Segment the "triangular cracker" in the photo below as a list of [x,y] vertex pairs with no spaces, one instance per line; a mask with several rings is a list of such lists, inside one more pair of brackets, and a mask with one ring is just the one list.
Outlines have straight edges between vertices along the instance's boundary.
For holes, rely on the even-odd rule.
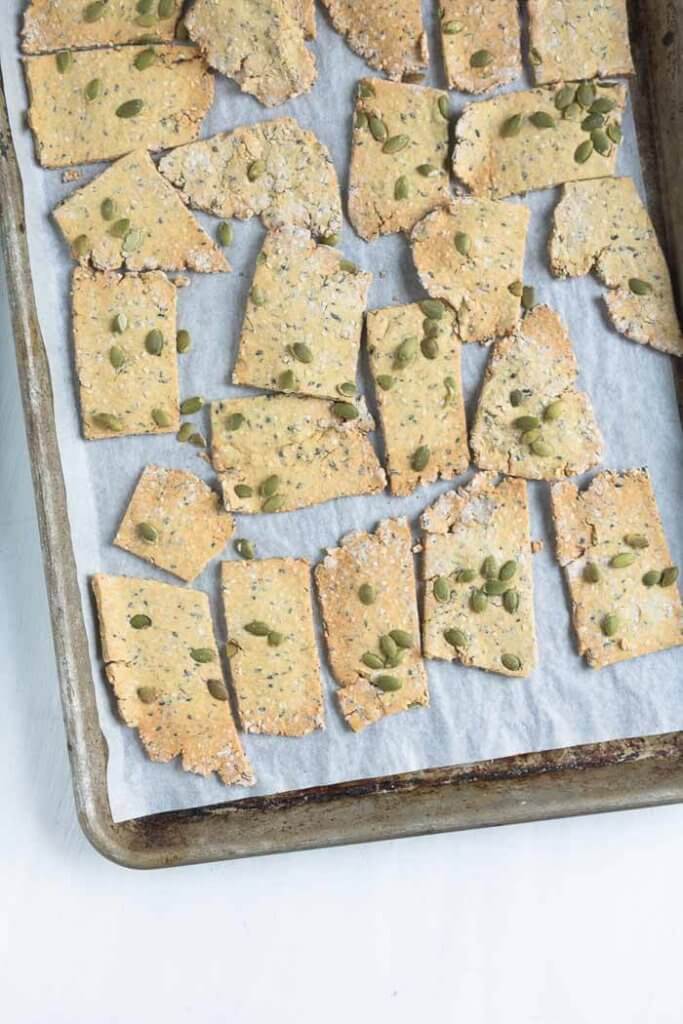
[[470,0],[441,0],[439,11],[442,49],[449,86],[467,93],[482,93],[515,80],[522,72],[518,0],[486,0],[485,9]]
[[323,0],[335,29],[346,36],[350,48],[363,57],[372,67],[385,71],[389,78],[399,80],[406,76],[423,73],[428,63],[428,43],[422,20],[420,0],[375,0],[370,4],[360,3],[355,0]]

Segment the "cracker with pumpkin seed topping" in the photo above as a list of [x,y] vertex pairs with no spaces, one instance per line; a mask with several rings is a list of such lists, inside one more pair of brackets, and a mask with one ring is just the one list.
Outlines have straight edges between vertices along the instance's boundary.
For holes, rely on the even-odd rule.
[[423,633],[425,658],[459,660],[463,665],[511,676],[528,677],[537,664],[533,594],[532,551],[529,529],[527,486],[524,481],[505,477],[498,480],[495,473],[480,472],[465,486],[444,494],[422,515],[421,524],[424,531],[423,579],[425,583]]
[[151,760],[165,763],[181,755],[183,769],[206,776],[215,772],[225,784],[251,785],[256,780],[240,744],[231,711],[214,633],[208,598],[203,592],[141,578],[97,574],[90,579],[97,606],[106,676],[113,689],[123,722],[136,730]]
[[179,424],[177,358],[175,349],[177,292],[172,283],[160,272],[131,275],[98,272],[76,267],[72,281],[72,311],[76,374],[78,378],[83,436],[88,439],[151,433],[167,433],[177,430]]
[[610,176],[614,174],[621,133],[620,123],[626,100],[626,88],[620,84],[576,82],[502,94],[467,106],[457,123],[453,163],[454,174],[473,194],[495,199],[550,187],[570,181]]
[[471,439],[474,460],[479,467],[529,479],[555,480],[585,472],[600,462],[602,440],[588,395],[576,388],[577,362],[566,328],[558,314],[547,306],[538,305],[525,316],[515,333],[495,343],[491,353],[479,399]]
[[33,54],[63,49],[91,47],[135,43],[148,34],[160,42],[173,40],[182,5],[180,0],[56,0],[31,0],[24,13],[21,40],[23,52]]
[[376,0],[371,4],[359,4],[354,0],[323,0],[336,30],[346,36],[350,48],[364,58],[370,66],[386,72],[390,79],[399,80],[406,76],[425,73],[428,62],[428,43],[422,20],[420,0]]
[[641,468],[620,473],[605,471],[594,477],[587,489],[581,491],[571,482],[556,484],[551,489],[552,512],[556,535],[556,556],[565,573],[571,598],[572,616],[579,652],[593,669],[683,644],[683,611],[678,586],[678,568],[672,563],[648,470]]
[[469,0],[440,0],[440,28],[443,55],[449,87],[470,93],[482,93],[511,82],[520,76],[522,68],[520,44],[520,29],[517,0],[482,0],[474,3]]
[[310,568],[306,559],[272,558],[240,562],[223,562],[221,568],[221,584],[227,630],[231,676],[236,695],[240,722],[245,732],[298,737],[324,728],[324,709],[320,669],[311,606]]
[[520,203],[503,203],[463,196],[428,214],[414,228],[411,237],[412,255],[421,283],[432,298],[444,300],[454,310],[460,339],[464,342],[485,342],[514,330],[520,315],[521,282],[530,210]]
[[[214,88],[213,79],[195,47],[153,46],[131,46],[68,52],[68,59],[61,54],[26,57],[24,61],[29,98],[28,122],[34,134],[37,159],[42,166],[52,168],[112,159],[140,148],[155,150],[190,142],[198,136],[202,122],[213,102]],[[153,64],[146,64],[142,54],[154,54]]]
[[178,194],[159,173],[147,152],[138,151],[121,158],[93,180],[75,191],[55,208],[53,215],[75,258],[83,264],[90,262],[95,268],[112,270],[121,267],[131,271],[156,269],[169,270],[191,269],[200,272],[228,271],[230,267],[222,253],[184,205]]
[[449,197],[449,182],[445,165],[448,147],[448,95],[443,91],[371,78],[359,81],[353,129],[348,204],[349,217],[357,233],[366,240],[385,234],[409,230],[428,211]]
[[402,495],[410,494],[416,487],[443,478],[456,477],[470,465],[460,363],[460,344],[453,313],[436,299],[424,302],[373,310],[366,315],[367,343],[371,373],[374,381],[386,452],[391,493]]
[[210,66],[236,81],[242,90],[253,95],[265,106],[275,106],[311,90],[317,75],[314,57],[305,45],[304,29],[298,20],[289,0],[196,0],[184,19],[191,40],[198,44]]
[[567,184],[554,213],[550,250],[551,271],[558,277],[580,276],[593,271],[608,289],[605,296],[608,315],[617,331],[632,340],[674,355],[683,355],[683,336],[677,315],[668,267],[648,213],[631,178],[623,177]]
[[375,426],[361,399],[330,402],[322,399],[284,395],[234,398],[211,403],[212,444],[211,459],[220,479],[226,508],[235,512],[258,513],[288,511],[318,504],[338,497],[377,493],[385,488],[386,478],[367,435]]
[[202,571],[211,559],[221,552],[234,530],[234,518],[223,509],[219,494],[194,474],[186,471],[148,464],[143,470],[114,540],[115,545],[188,582],[192,582]]
[[558,82],[568,78],[614,77],[633,74],[634,70],[629,44],[627,6],[626,0],[602,0],[598,3],[588,3],[584,0],[528,0],[530,58],[535,82],[540,83]]
[[342,220],[339,187],[335,169],[327,149],[312,132],[302,128],[294,118],[288,117],[240,127],[173,150],[163,157],[159,165],[161,173],[178,188],[189,205],[217,216],[247,219],[257,214],[269,230],[291,225],[306,228],[317,237],[332,238],[340,231]]
[[341,539],[340,546],[328,552],[315,571],[316,586],[321,605],[330,666],[339,686],[337,696],[343,716],[352,730],[358,731],[386,716],[417,706],[429,705],[427,678],[421,655],[411,532],[406,519],[388,519],[380,522],[374,532],[354,532]]
[[239,352],[232,375],[233,383],[321,397],[349,399],[354,397],[357,362],[365,307],[372,276],[359,270],[336,250],[314,242],[308,232],[301,229],[283,229],[266,236],[257,261],[242,325]]

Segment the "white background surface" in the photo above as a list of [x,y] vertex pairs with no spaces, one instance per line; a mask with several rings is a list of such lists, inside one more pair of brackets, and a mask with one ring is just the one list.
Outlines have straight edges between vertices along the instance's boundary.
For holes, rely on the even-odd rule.
[[0,776],[0,1017],[4,1024],[215,1024],[288,1024],[441,1021],[476,1024],[678,1024],[683,1018],[681,983],[683,806],[149,873],[135,873],[109,864],[90,848],[80,832],[73,809],[34,508],[12,343],[3,302],[0,312]]

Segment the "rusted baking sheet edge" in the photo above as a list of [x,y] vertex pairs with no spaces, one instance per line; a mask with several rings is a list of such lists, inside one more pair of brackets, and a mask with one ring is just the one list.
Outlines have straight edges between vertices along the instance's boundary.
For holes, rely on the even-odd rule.
[[[66,730],[78,816],[86,836],[104,856],[129,867],[150,868],[449,831],[683,801],[683,733],[628,739],[353,782],[113,823],[106,786],[107,748],[99,723],[67,512],[65,491],[56,434],[50,373],[36,312],[25,233],[22,189],[9,127],[3,89],[0,95],[0,242],[5,260],[12,318]],[[680,31],[683,27],[683,0],[647,0],[639,5],[637,18],[649,17],[651,46],[663,52],[649,55],[659,99],[670,90],[666,111],[656,110],[652,97],[647,101],[658,124],[658,135],[674,148],[656,154],[660,180],[672,183],[664,216],[669,251],[677,257],[682,252],[683,192],[677,173],[683,159],[683,113],[673,97],[682,97]]]

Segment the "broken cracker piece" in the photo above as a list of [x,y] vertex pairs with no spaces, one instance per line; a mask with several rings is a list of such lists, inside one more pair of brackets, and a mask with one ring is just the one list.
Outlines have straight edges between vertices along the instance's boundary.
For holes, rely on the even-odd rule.
[[584,0],[528,0],[530,59],[535,81],[539,83],[559,82],[565,79],[623,76],[633,74],[634,70],[629,44],[627,6],[626,0],[602,0],[598,3]]
[[272,558],[238,562],[223,562],[221,568],[221,584],[229,642],[231,676],[236,695],[240,721],[245,732],[296,737],[324,728],[324,708],[319,662],[312,615],[309,563],[303,559],[287,558]]
[[677,581],[678,571],[672,564],[649,475],[646,469],[635,469],[622,473],[607,471],[595,476],[587,489],[581,491],[570,481],[554,485],[551,490],[552,513],[556,532],[556,553],[559,562],[564,568],[572,602],[572,619],[580,652],[591,668],[600,668],[610,664],[683,644],[683,612]]
[[376,0],[371,5],[360,4],[353,0],[323,0],[333,25],[338,32],[346,36],[350,48],[361,56],[373,67],[386,72],[390,79],[399,80],[406,76],[425,73],[429,59],[427,38],[422,21],[420,0]]
[[676,311],[668,267],[648,213],[631,178],[623,177],[567,184],[555,210],[550,248],[551,271],[558,277],[580,276],[593,271],[608,288],[605,299],[609,316],[617,331],[632,340],[674,355],[683,355],[683,336]]
[[408,495],[417,487],[442,478],[456,477],[470,465],[460,364],[461,345],[457,335],[454,314],[447,308],[431,299],[422,304],[418,303],[373,310],[366,315],[367,339],[370,367],[374,382],[386,451],[390,488],[393,494]]
[[421,524],[424,531],[423,579],[425,583],[423,637],[425,657],[460,661],[463,665],[511,676],[527,677],[533,672],[536,662],[532,561],[526,482],[508,478],[496,479],[496,474],[481,471],[466,485],[443,495],[422,515]]
[[139,0],[104,0],[105,8],[102,15],[86,17],[86,10],[96,8],[98,4],[83,0],[31,0],[24,13],[21,35],[23,52],[33,54],[63,49],[74,49],[141,42],[143,37],[153,31],[154,41],[169,42],[173,40],[182,5],[178,0],[169,5],[169,14],[158,17],[158,4],[152,16],[141,15],[138,9]]
[[339,547],[331,550],[315,570],[316,585],[323,612],[325,634],[331,668],[339,687],[337,694],[342,713],[351,729],[358,731],[387,715],[403,711],[413,706],[429,704],[427,678],[420,651],[419,628],[410,526],[405,519],[389,519],[381,522],[373,533],[355,532],[343,537]]
[[315,4],[315,0],[286,0],[292,14],[303,30],[307,39],[315,39],[316,35]]
[[226,785],[252,785],[255,779],[239,740],[232,717],[220,659],[214,636],[208,598],[205,593],[145,579],[97,574],[90,580],[97,604],[105,672],[116,696],[121,717],[128,726],[136,728],[151,760],[165,763],[180,755],[183,769],[206,776],[215,771]]
[[600,462],[602,440],[588,395],[576,389],[577,363],[566,328],[558,314],[547,306],[539,305],[526,315],[514,334],[495,343],[490,356],[480,396],[471,437],[473,457],[479,467],[529,479],[560,479],[582,473]]
[[521,75],[522,68],[520,44],[520,29],[517,0],[441,0],[439,13],[442,49],[449,87],[468,93],[482,93],[513,81]]
[[234,518],[223,509],[219,495],[201,479],[191,472],[148,464],[143,470],[114,540],[115,545],[188,582],[192,582],[203,570],[212,558],[220,553],[234,531]]

